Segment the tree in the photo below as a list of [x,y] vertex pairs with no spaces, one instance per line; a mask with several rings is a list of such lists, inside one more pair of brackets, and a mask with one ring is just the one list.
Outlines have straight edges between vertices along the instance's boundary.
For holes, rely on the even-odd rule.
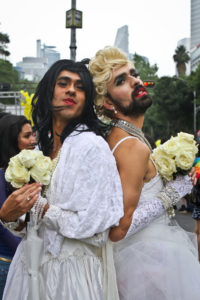
[[149,62],[147,61],[141,56],[135,53],[133,57],[134,64],[137,71],[140,75],[140,78],[143,80],[157,80],[158,77],[156,73],[157,73],[158,69],[157,65],[155,64],[151,66]]
[[0,55],[4,57],[4,58],[10,55],[10,53],[7,49],[7,45],[10,41],[9,36],[7,34],[0,32]]
[[154,90],[153,104],[148,113],[147,117],[145,117],[144,131],[150,134],[156,139],[160,138],[162,139],[167,139],[181,131],[193,133],[193,91],[191,86],[187,84],[187,81],[176,77],[163,77],[158,80]]
[[174,61],[176,64],[176,66],[178,73],[179,76],[185,75],[186,69],[186,64],[190,59],[189,54],[188,56],[188,51],[186,51],[186,49],[183,45],[176,47],[175,54],[173,56]]

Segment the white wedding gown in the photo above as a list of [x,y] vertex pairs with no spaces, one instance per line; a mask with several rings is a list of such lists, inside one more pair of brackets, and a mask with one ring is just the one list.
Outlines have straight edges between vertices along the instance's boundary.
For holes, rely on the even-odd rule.
[[[169,220],[167,212],[155,220],[145,228],[125,239],[115,244],[115,250],[114,255],[120,300],[200,300],[200,265],[198,260],[196,235],[186,232],[174,221]],[[139,206],[154,196],[156,196],[163,186],[160,176],[156,175],[150,182],[144,184],[139,202]]]

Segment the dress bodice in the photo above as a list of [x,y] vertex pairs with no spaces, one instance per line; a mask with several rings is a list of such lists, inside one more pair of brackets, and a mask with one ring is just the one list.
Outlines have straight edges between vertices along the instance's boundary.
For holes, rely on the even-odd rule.
[[144,186],[143,186],[139,201],[139,205],[140,204],[143,202],[149,201],[150,198],[154,198],[152,197],[155,196],[163,189],[163,182],[159,174],[157,173],[155,177],[150,180],[149,182],[144,183]]

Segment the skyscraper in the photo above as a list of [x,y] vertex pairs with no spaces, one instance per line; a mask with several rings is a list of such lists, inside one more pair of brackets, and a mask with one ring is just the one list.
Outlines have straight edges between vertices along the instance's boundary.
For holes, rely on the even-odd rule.
[[191,0],[191,71],[195,71],[197,67],[200,63],[200,0]]
[[129,26],[125,25],[123,26],[119,28],[118,28],[114,44],[114,46],[118,47],[120,49],[128,55],[129,53],[129,38],[128,27]]
[[191,0],[191,49],[196,46],[200,43],[200,1],[198,0]]

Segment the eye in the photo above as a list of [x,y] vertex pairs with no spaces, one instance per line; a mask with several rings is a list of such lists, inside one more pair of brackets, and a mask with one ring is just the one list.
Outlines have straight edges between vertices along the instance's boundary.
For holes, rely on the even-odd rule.
[[125,81],[125,77],[119,77],[119,79],[118,77],[115,83],[117,87],[118,86],[124,83]]
[[76,86],[78,90],[80,90],[84,91],[85,89],[83,85],[81,84],[79,84]]
[[67,84],[67,82],[65,81],[61,81],[57,82],[57,85],[61,87],[65,87]]
[[139,77],[139,72],[138,74],[135,70],[131,70],[130,73],[130,75],[136,78]]

